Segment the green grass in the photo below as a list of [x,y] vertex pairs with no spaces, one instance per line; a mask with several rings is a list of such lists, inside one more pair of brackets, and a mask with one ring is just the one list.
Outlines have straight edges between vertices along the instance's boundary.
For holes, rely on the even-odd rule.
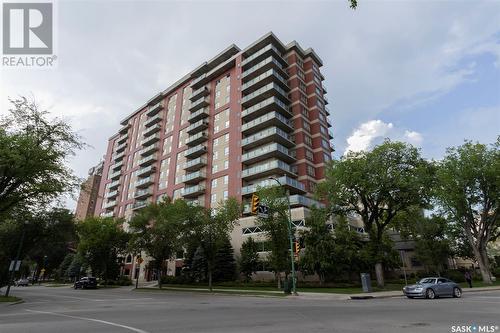
[[17,297],[11,296],[6,297],[4,296],[0,296],[0,302],[16,302],[22,300],[22,299]]
[[260,296],[281,297],[285,297],[286,295],[278,290],[275,292],[257,291],[259,290],[251,291],[238,291],[244,289],[240,289],[232,288],[233,289],[214,287],[213,291],[208,290],[208,287],[194,286],[184,286],[179,288],[178,286],[162,286],[162,289],[156,288],[139,288],[133,290],[140,292],[159,292],[178,291],[185,292],[208,293],[222,294],[237,295]]
[[65,284],[55,283],[51,283],[53,284],[48,284],[44,286],[47,287],[65,287],[73,285],[71,284]]
[[[500,286],[500,280],[496,280],[498,281],[494,281],[491,285],[483,283],[482,281],[473,281],[472,284],[473,288],[480,287],[487,287],[496,286]],[[466,282],[462,282],[464,283],[459,283],[460,286],[465,289],[470,287],[468,285]]]

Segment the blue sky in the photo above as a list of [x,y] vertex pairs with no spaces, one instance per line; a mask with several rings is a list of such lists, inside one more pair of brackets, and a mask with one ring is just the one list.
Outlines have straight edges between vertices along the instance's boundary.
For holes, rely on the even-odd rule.
[[79,177],[86,177],[87,169],[96,164],[105,152],[107,140],[119,127],[119,121],[151,97],[203,62],[211,58],[232,43],[242,48],[271,30],[285,43],[296,40],[305,48],[312,46],[324,61],[323,71],[330,104],[337,158],[348,150],[368,149],[385,137],[397,140],[404,140],[421,147],[424,155],[431,158],[440,158],[447,147],[461,144],[464,139],[493,142],[500,133],[500,1],[359,1],[359,8],[353,12],[346,1],[215,1],[61,1],[57,3],[56,40],[57,68],[48,70],[25,70],[0,68],[0,114],[7,113],[7,96],[31,95],[55,115],[66,118],[92,147],[80,153],[69,162]]

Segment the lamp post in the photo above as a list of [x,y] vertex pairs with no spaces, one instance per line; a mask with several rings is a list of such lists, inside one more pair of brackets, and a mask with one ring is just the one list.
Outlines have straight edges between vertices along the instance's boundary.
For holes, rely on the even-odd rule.
[[[286,194],[288,206],[288,216],[287,220],[288,224],[288,231],[290,250],[291,269],[292,279],[292,293],[297,296],[296,287],[296,276],[294,258],[293,245],[292,224],[291,217],[291,213],[290,194],[288,189],[286,189]],[[283,186],[277,178],[271,177],[268,178],[277,182],[279,186],[283,188]]]
[[27,222],[23,222],[23,229],[20,241],[18,247],[15,259],[14,264],[11,271],[9,272],[7,290],[6,288],[5,297],[8,297],[9,295],[11,285],[11,281],[13,277],[13,275],[16,269],[17,263],[19,260],[20,255],[25,236]]

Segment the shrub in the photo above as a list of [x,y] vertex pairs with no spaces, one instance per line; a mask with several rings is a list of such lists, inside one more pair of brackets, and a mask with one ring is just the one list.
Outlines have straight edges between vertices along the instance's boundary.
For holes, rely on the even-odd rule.
[[459,270],[448,270],[442,275],[445,277],[457,283],[465,282],[465,279],[464,272]]

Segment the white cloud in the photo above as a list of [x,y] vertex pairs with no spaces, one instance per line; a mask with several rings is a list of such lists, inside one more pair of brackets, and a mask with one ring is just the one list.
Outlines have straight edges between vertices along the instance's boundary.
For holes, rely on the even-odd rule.
[[347,147],[344,153],[345,154],[350,151],[357,152],[371,149],[377,143],[386,138],[394,140],[407,142],[418,147],[422,144],[423,138],[422,134],[418,132],[410,130],[397,128],[391,123],[386,123],[381,120],[371,120],[362,124],[352,132],[352,133],[347,139]]

